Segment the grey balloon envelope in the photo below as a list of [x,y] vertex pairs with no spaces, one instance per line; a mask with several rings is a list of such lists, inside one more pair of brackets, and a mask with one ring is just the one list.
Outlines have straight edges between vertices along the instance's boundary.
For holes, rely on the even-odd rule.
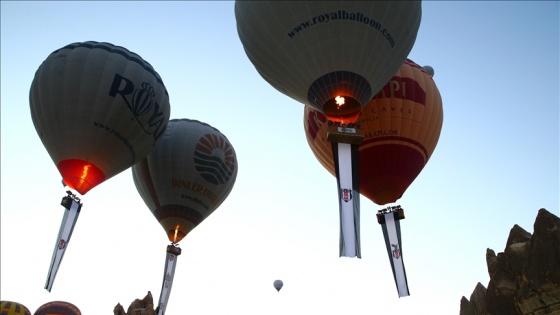
[[274,288],[279,292],[282,289],[283,285],[283,281],[281,280],[275,280],[273,283]]
[[159,143],[147,157],[132,167],[132,171],[134,182],[139,193],[147,206],[165,230],[171,242],[177,243],[221,205],[233,188],[236,178],[238,169],[235,151],[228,139],[217,129],[203,122],[187,119],[171,119]]
[[67,185],[83,194],[102,182],[130,167],[143,158],[150,152],[165,129],[170,115],[169,95],[160,77],[150,64],[134,53],[122,47],[107,43],[89,41],[70,44],[51,53],[38,68],[31,85],[29,97],[32,121],[40,138]]
[[279,91],[302,103],[324,112],[325,106],[339,94],[351,97],[362,107],[378,92],[400,67],[413,47],[421,20],[421,1],[254,1],[238,0],[235,4],[235,12],[238,34],[247,55],[259,74],[271,85]]

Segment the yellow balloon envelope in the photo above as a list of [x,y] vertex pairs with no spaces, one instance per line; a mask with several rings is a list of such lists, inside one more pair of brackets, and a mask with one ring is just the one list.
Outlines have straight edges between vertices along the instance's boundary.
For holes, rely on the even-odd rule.
[[124,48],[107,43],[91,42],[83,42],[70,44],[51,53],[37,70],[30,89],[30,103],[31,115],[36,131],[67,185],[83,194],[102,182],[128,168],[146,156],[164,131],[170,116],[169,96],[161,78],[149,63],[136,54]]
[[421,19],[421,1],[251,1],[239,0],[234,3],[238,34],[247,55],[260,75],[277,90],[304,104],[309,105],[324,113],[333,121],[351,121],[356,119],[360,110],[383,86],[401,66],[414,44]]
[[236,179],[238,169],[236,155],[233,147],[227,138],[215,128],[205,123],[194,120],[184,119],[171,119],[161,141],[147,157],[132,167],[132,172],[135,185],[142,198],[166,232],[170,241],[174,243],[178,242],[222,204],[232,189]]
[[31,314],[28,308],[22,304],[16,302],[10,301],[0,301],[0,314],[3,315],[31,315]]
[[[359,148],[360,193],[377,204],[382,205],[393,202],[400,198],[428,161],[437,145],[443,122],[443,113],[441,96],[431,75],[411,60],[407,60],[400,69],[374,98],[368,103],[359,116],[357,123],[361,125],[361,131],[365,136]],[[304,127],[308,143],[317,159],[331,174],[335,174],[331,143],[326,140],[328,129],[325,116],[307,105],[304,110]]]

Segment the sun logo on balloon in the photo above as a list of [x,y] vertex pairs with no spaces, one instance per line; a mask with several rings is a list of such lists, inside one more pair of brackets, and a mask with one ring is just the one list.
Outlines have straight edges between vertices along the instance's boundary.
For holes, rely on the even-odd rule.
[[199,174],[206,180],[214,185],[218,185],[226,183],[231,179],[234,173],[235,163],[235,156],[233,148],[230,144],[224,137],[213,134],[207,134],[202,136],[198,142],[194,154],[194,163]]

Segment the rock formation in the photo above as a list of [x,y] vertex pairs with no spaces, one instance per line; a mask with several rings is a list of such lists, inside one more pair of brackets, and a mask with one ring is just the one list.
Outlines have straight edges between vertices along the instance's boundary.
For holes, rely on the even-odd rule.
[[462,296],[460,304],[460,315],[560,315],[560,218],[544,209],[540,209],[534,224],[534,230],[533,235],[516,225],[511,229],[504,252],[496,254],[493,250],[487,248],[486,259],[490,278],[487,288],[480,283],[477,284],[469,300]]
[[150,290],[148,293],[142,300],[138,299],[134,300],[130,305],[126,313],[123,307],[119,302],[115,307],[114,310],[114,315],[157,315],[154,309],[153,300]]

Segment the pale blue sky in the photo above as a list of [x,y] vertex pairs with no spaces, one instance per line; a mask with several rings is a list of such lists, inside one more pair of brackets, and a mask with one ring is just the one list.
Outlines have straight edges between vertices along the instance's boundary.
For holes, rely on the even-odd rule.
[[[152,64],[162,78],[170,94],[171,118],[189,118],[209,123],[227,136],[236,150],[239,166],[237,181],[227,201],[183,240],[167,314],[334,314],[346,311],[353,314],[458,314],[460,297],[469,297],[477,282],[488,283],[485,259],[486,248],[503,251],[510,228],[516,223],[531,233],[538,209],[545,208],[559,216],[559,31],[560,10],[558,1],[505,2],[423,1],[423,16],[417,40],[409,58],[421,65],[431,65],[443,100],[444,122],[440,140],[429,163],[398,203],[406,210],[406,219],[401,222],[404,260],[411,296],[399,299],[375,213],[380,207],[362,197],[361,228],[362,259],[338,258],[338,206],[335,180],[315,159],[306,142],[303,126],[303,106],[275,90],[260,77],[246,56],[237,35],[232,2],[21,2],[1,1],[1,228],[0,299],[22,302],[33,312],[41,305],[52,300],[67,300],[78,306],[84,315],[110,314],[118,302],[126,306],[150,291],[158,301],[168,238],[135,190],[130,169],[112,178],[83,197],[84,206],[51,293],[43,289],[63,210],[59,201],[65,194],[57,169],[41,143],[30,118],[28,95],[35,70],[51,52],[74,41],[105,41],[128,48]],[[278,294],[271,284],[279,277],[285,286]]]

